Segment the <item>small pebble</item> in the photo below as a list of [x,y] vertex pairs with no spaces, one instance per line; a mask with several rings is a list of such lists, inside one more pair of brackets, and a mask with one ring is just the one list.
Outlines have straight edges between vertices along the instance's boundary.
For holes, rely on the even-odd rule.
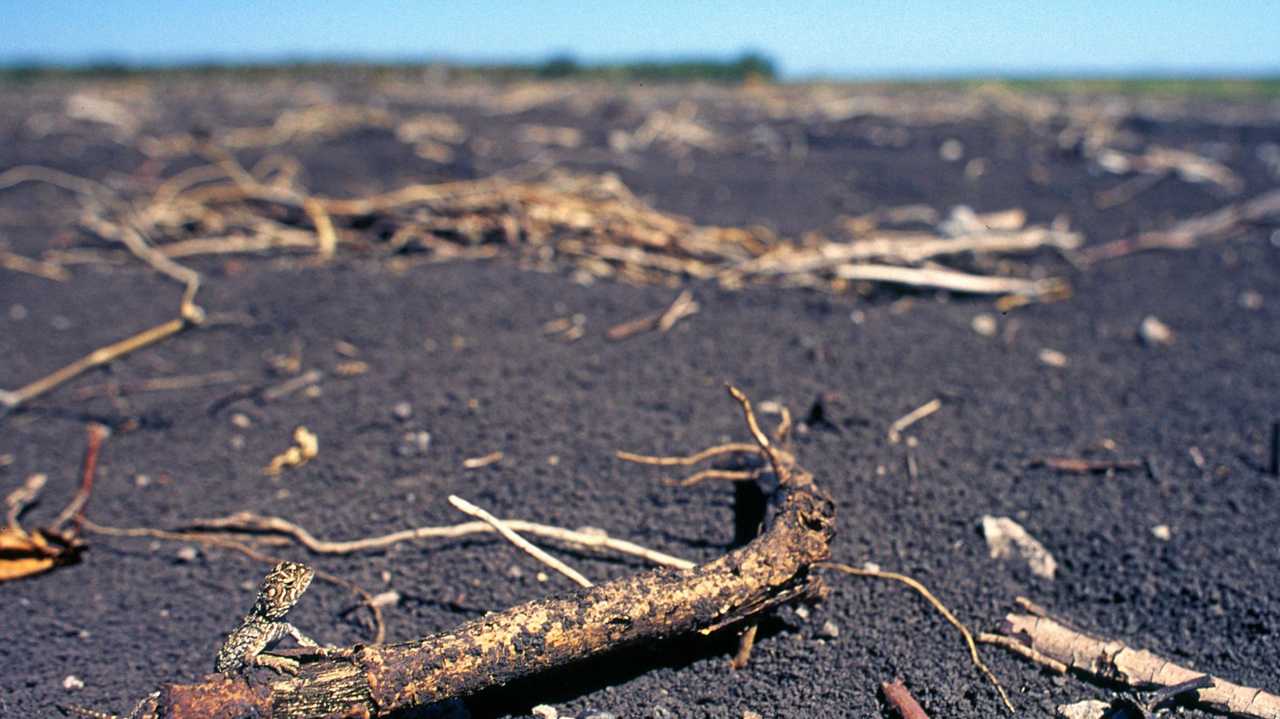
[[1046,348],[1039,351],[1039,361],[1048,366],[1059,368],[1067,366],[1068,362],[1067,356],[1061,352],[1056,350]]
[[402,436],[402,440],[396,451],[399,456],[406,457],[418,455],[425,455],[429,448],[431,440],[431,436],[429,432],[423,431],[407,432]]
[[406,421],[412,417],[413,413],[412,405],[409,402],[403,401],[394,405],[392,412],[393,416],[400,421]]
[[9,319],[16,321],[21,321],[26,319],[29,313],[26,307],[20,304],[14,304],[9,307],[8,314]]
[[947,162],[956,162],[963,158],[965,152],[965,148],[963,143],[957,139],[952,138],[944,141],[939,148],[939,157]]
[[1240,293],[1238,301],[1240,307],[1247,310],[1256,310],[1261,309],[1264,303],[1264,299],[1260,292],[1253,290],[1247,290]]
[[818,636],[828,639],[833,639],[838,638],[840,631],[838,624],[832,621],[827,620],[818,631]]
[[592,710],[588,710],[583,716],[582,719],[617,719],[617,715],[613,714],[612,712]]
[[242,429],[249,429],[253,424],[251,419],[248,415],[241,413],[236,413],[231,416],[231,422],[233,426]]
[[1171,528],[1167,525],[1161,524],[1153,527],[1151,531],[1153,536],[1160,541],[1169,541],[1171,538]]
[[802,620],[808,620],[811,614],[809,608],[804,606],[797,606],[794,611],[795,615]]
[[245,438],[241,435],[233,435],[229,441],[229,446],[234,450],[238,451],[244,448],[246,443]]
[[75,675],[68,675],[62,680],[62,685],[65,690],[72,691],[83,689],[85,685],[84,681]]
[[73,325],[72,321],[68,317],[57,315],[51,319],[51,326],[58,331],[65,331],[71,329]]
[[199,552],[195,547],[188,545],[179,548],[175,555],[178,561],[185,563],[195,562],[199,556]]
[[147,475],[143,474],[139,474],[134,477],[134,482],[135,486],[141,488],[149,486],[153,480]]
[[743,711],[742,715],[742,719],[763,719],[762,715],[752,710],[748,709]]
[[866,313],[861,310],[855,310],[850,313],[850,319],[853,324],[860,325],[866,321]]
[[549,580],[549,576],[544,572],[538,572],[535,576],[536,580],[541,583],[545,583]]
[[1174,342],[1174,333],[1170,327],[1154,316],[1148,315],[1142,321],[1139,327],[1138,334],[1142,342],[1148,346],[1168,346]]
[[992,337],[997,333],[998,325],[996,318],[992,314],[982,313],[974,316],[971,322],[971,328],[978,334],[985,337]]
[[523,571],[518,565],[513,565],[509,567],[506,573],[507,577],[513,579],[520,579],[523,575]]
[[369,603],[371,606],[378,607],[396,606],[401,601],[401,595],[397,592],[393,590],[389,590],[373,596]]
[[532,708],[531,715],[539,718],[540,719],[558,719],[558,713],[555,708],[545,704],[541,704]]

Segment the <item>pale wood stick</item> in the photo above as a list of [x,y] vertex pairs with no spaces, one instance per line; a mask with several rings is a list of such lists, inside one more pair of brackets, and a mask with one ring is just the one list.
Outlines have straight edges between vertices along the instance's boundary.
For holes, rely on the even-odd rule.
[[888,434],[888,439],[893,443],[898,443],[901,438],[901,433],[918,421],[934,413],[941,408],[941,399],[935,398],[896,420],[891,424]]
[[545,564],[585,588],[593,587],[593,583],[580,573],[525,539],[495,516],[483,509],[455,495],[450,495],[447,500],[456,508],[468,515],[477,517],[491,526],[504,538],[539,561]]
[[970,294],[1016,294],[1034,297],[1041,296],[1050,296],[1059,291],[1063,285],[1062,280],[1055,278],[1032,280],[1017,278],[979,275],[939,268],[917,268],[870,264],[844,264],[835,268],[836,277],[846,280],[861,280],[883,282],[922,287],[929,287]]
[[121,356],[148,346],[180,332],[191,325],[185,318],[176,318],[94,351],[70,364],[20,388],[12,391],[0,390],[0,409],[12,409],[24,404],[92,368],[108,363]]
[[[1133,648],[1123,642],[1097,637],[1072,628],[1050,617],[1015,614],[1008,614],[1002,631],[1006,636],[1020,640],[1035,654],[1019,653],[1038,662],[1036,655],[1045,657],[1091,677],[1124,684],[1137,689],[1174,686],[1201,677],[1206,673],[1182,666],[1149,651]],[[1197,690],[1196,703],[1248,719],[1280,719],[1280,696],[1258,688],[1238,685],[1212,676],[1212,686]]]

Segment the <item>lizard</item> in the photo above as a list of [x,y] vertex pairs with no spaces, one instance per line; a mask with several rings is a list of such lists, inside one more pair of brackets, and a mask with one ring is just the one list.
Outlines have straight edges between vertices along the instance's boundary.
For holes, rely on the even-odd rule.
[[264,666],[285,674],[296,674],[300,665],[296,660],[263,653],[267,648],[287,636],[291,637],[301,646],[319,648],[319,644],[285,621],[284,617],[310,585],[315,573],[314,569],[302,563],[283,561],[275,565],[262,582],[254,604],[235,630],[228,635],[217,655],[214,671],[224,674],[243,674],[255,666]]
[[[265,666],[285,674],[296,674],[300,664],[294,659],[265,654],[267,648],[287,636],[291,636],[299,644],[306,647],[320,647],[317,643],[283,619],[309,586],[314,576],[314,569],[302,563],[283,561],[276,564],[263,580],[252,608],[242,619],[238,627],[228,635],[217,655],[214,671],[224,674],[244,674],[253,666]],[[64,714],[69,713],[94,719],[147,719],[154,716],[159,691],[146,697],[127,715],[117,715],[72,705],[58,705]]]

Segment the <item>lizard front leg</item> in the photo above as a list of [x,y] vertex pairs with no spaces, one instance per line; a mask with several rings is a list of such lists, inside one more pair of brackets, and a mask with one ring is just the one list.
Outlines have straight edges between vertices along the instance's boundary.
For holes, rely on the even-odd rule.
[[298,674],[300,667],[300,663],[296,660],[289,658],[265,653],[261,653],[252,658],[252,664],[269,668],[274,670],[280,673],[292,676]]

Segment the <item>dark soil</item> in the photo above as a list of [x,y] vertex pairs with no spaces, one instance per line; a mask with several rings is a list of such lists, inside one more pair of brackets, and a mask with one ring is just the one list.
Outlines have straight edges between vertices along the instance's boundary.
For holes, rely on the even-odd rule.
[[[0,421],[0,490],[42,471],[51,480],[27,527],[51,520],[76,488],[87,420],[112,424],[88,516],[103,525],[164,527],[242,510],[285,516],[325,538],[352,538],[461,520],[444,499],[454,492],[499,514],[572,527],[587,525],[698,561],[722,554],[734,537],[734,489],[713,482],[682,490],[660,483],[661,472],[616,461],[614,450],[681,453],[745,435],[725,381],[805,415],[818,397],[828,421],[798,436],[798,458],[839,501],[836,559],[910,573],[925,582],[973,628],[990,631],[1024,594],[1081,626],[1248,685],[1280,689],[1280,479],[1267,473],[1271,424],[1280,416],[1280,236],[1260,226],[1227,242],[1188,251],[1137,255],[1078,271],[1049,256],[1041,262],[1072,279],[1072,299],[1014,310],[990,339],[969,328],[990,301],[880,288],[867,297],[693,284],[702,311],[668,332],[609,343],[606,328],[667,306],[676,292],[522,270],[510,261],[417,265],[395,273],[381,260],[343,255],[331,267],[256,257],[193,261],[208,279],[200,304],[230,321],[184,334],[87,375]],[[419,159],[387,131],[372,129],[289,145],[315,191],[358,193],[418,181],[485,176],[529,161],[532,152],[511,139],[522,123],[579,126],[587,143],[553,158],[563,168],[613,171],[656,206],[709,224],[767,224],[786,234],[823,226],[839,215],[909,203],[1026,209],[1034,222],[1065,214],[1097,244],[1220,206],[1233,199],[1172,177],[1116,209],[1095,210],[1092,194],[1122,181],[1051,145],[1052,131],[1001,113],[928,123],[867,115],[844,120],[774,119],[727,102],[732,93],[686,91],[721,135],[744,138],[756,126],[805,141],[807,155],[692,150],[682,159],[656,145],[623,158],[608,151],[607,132],[644,119],[628,91],[592,89],[584,97],[608,96],[584,111],[567,98],[515,114],[496,115],[456,94],[387,100],[392,112],[449,111],[472,133],[450,165]],[[901,676],[933,717],[986,718],[1004,711],[953,629],[915,595],[889,582],[832,576],[830,596],[805,619],[788,607],[767,625],[747,670],[731,672],[732,637],[676,641],[635,650],[467,700],[472,717],[522,716],[539,703],[581,717],[593,709],[624,717],[883,716],[878,683]],[[231,552],[166,542],[93,536],[82,564],[0,586],[0,716],[52,716],[59,701],[122,710],[162,682],[203,676],[267,567]],[[173,316],[180,290],[138,263],[76,266],[68,284],[0,270],[0,386],[13,389],[99,346]],[[408,639],[571,586],[502,542],[490,539],[414,543],[347,558],[282,551],[377,592],[395,589],[403,600],[387,610],[389,640]],[[0,168],[33,162],[120,184],[148,173],[171,174],[101,125],[70,120],[38,133],[33,118],[60,115],[66,95],[95,87],[47,84],[0,90]],[[1137,141],[1218,154],[1246,180],[1245,198],[1277,184],[1258,148],[1280,141],[1276,110],[1245,108],[1245,120],[1220,118],[1215,106],[1148,116],[1137,106],[1127,126]],[[289,86],[160,83],[149,89],[148,131],[186,131],[194,124],[261,125],[298,101]],[[303,367],[326,370],[319,397],[225,401],[239,385],[79,399],[80,388],[233,369],[249,387],[279,382],[267,359],[297,352]],[[55,188],[24,186],[0,192],[0,242],[28,256],[68,240],[73,201]],[[1107,688],[1050,674],[998,649],[983,652],[1024,717],[1050,717],[1056,704],[1109,695]],[[318,582],[289,616],[307,634],[336,645],[368,640],[350,593]],[[989,556],[978,525],[983,514],[1012,516],[1048,547],[1062,565],[1054,582]],[[1151,469],[1110,475],[1066,475],[1030,464],[1042,456],[1141,457]],[[301,424],[320,436],[321,454],[306,466],[269,479],[260,470]],[[943,408],[910,429],[916,448],[886,440],[890,422],[936,396]],[[599,581],[645,569],[638,562],[568,555],[578,570]],[[948,137],[990,164],[976,180],[937,154]],[[1157,315],[1177,333],[1170,347],[1143,346],[1135,333],[1145,315]],[[587,335],[573,344],[541,332],[549,319],[584,313]],[[355,345],[370,371],[352,378],[334,376],[339,341]],[[383,101],[380,85],[336,82],[333,91],[349,102]],[[904,146],[882,147],[864,140],[870,125],[908,130]],[[432,437],[426,454],[405,456],[402,436],[422,429]],[[466,471],[462,460],[501,449],[504,460]],[[1068,356],[1062,369],[1039,361],[1046,347]],[[1044,185],[1026,179],[1033,159],[1049,170]],[[1243,292],[1260,295],[1261,307],[1242,307]],[[399,402],[413,406],[407,421],[392,414]]]

